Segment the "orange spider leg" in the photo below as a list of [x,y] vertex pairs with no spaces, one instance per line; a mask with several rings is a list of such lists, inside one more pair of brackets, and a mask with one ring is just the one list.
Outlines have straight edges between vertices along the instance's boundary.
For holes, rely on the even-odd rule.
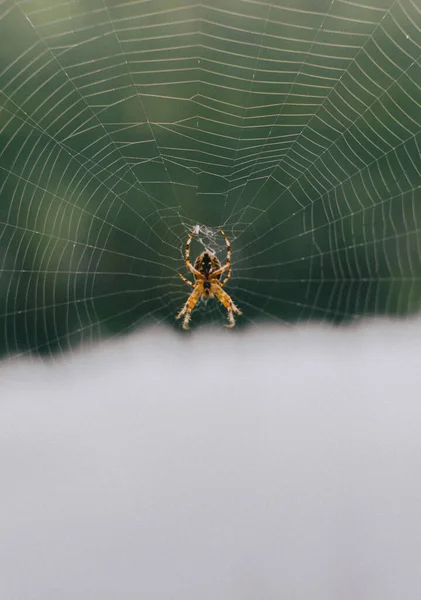
[[190,245],[193,238],[195,234],[195,230],[194,228],[188,239],[186,243],[185,250],[185,262],[186,266],[191,273],[197,278],[204,280],[205,278],[203,274],[192,266],[189,259],[190,257]]
[[212,276],[214,277],[219,275],[223,273],[228,270],[229,271],[227,276],[222,285],[225,285],[226,281],[230,278],[231,274],[231,246],[229,241],[226,235],[223,231],[224,230],[220,229],[220,232],[224,238],[227,248],[227,253],[226,264],[222,267],[216,271],[212,272]]
[[178,274],[184,282],[194,288],[194,284],[186,278],[179,272],[178,273]]
[[184,315],[183,325],[182,326],[184,330],[190,329],[188,325],[190,320],[191,314],[192,311],[199,299],[202,293],[201,285],[197,284],[187,300],[185,304],[178,314],[177,313],[176,319],[180,319]]
[[224,306],[227,310],[228,314],[228,319],[229,323],[224,327],[231,328],[235,326],[235,322],[234,313],[240,315],[242,314],[241,310],[237,307],[228,294],[224,291],[218,286],[214,292],[217,298]]
[[230,278],[232,273],[232,268],[230,268],[226,277],[224,280],[219,282],[220,287],[223,287],[227,282]]

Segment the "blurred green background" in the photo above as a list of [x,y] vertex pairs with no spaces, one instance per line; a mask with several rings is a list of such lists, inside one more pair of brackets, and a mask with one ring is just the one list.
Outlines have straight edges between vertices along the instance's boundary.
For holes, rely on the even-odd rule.
[[[224,242],[217,232],[222,226],[232,243],[234,273],[227,290],[243,310],[238,327],[260,321],[293,322],[312,319],[341,323],[366,315],[407,315],[419,312],[421,267],[419,234],[420,200],[421,8],[411,0],[359,2],[299,0],[272,2],[231,0],[196,3],[189,0],[126,2],[90,0],[67,2],[6,0],[0,4],[0,286],[1,354],[52,353],[131,330],[143,323],[180,325],[173,319],[190,291],[176,273],[183,268],[183,247],[191,229],[200,224],[200,239],[192,244],[193,256],[208,246],[224,258]],[[226,318],[222,307],[211,303],[197,307],[191,326],[210,322],[220,327]]]

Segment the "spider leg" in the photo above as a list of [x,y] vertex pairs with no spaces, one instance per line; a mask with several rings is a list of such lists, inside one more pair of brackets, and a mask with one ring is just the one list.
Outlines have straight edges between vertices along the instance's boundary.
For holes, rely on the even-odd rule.
[[191,317],[191,313],[200,297],[202,292],[200,284],[195,286],[195,288],[190,295],[187,300],[183,307],[177,315],[175,319],[180,319],[184,315],[183,325],[182,325],[185,330],[189,329],[188,325]]
[[224,280],[219,282],[220,287],[223,287],[227,282],[230,278],[232,273],[232,268],[230,268],[226,277]]
[[227,248],[227,253],[226,264],[222,267],[216,271],[212,272],[212,277],[217,276],[223,273],[228,270],[229,271],[227,276],[223,283],[224,286],[226,282],[230,277],[231,275],[231,246],[229,241],[226,235],[223,231],[224,230],[220,229],[220,232],[224,238]]
[[194,288],[194,284],[186,278],[180,273],[178,273],[178,274],[184,282]]
[[240,315],[242,314],[241,310],[237,307],[229,295],[225,291],[221,289],[219,285],[215,289],[214,293],[217,298],[224,306],[228,312],[228,318],[229,324],[225,325],[227,328],[231,328],[235,326],[235,322],[234,313]]
[[193,266],[190,262],[190,245],[197,229],[193,229],[186,243],[185,250],[185,262],[186,266],[191,273],[197,277],[201,279],[205,279],[202,273],[193,267]]

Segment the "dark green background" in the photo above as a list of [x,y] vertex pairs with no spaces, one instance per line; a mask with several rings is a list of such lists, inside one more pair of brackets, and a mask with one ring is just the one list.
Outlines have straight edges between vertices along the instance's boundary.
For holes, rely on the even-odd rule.
[[[0,69],[0,287],[1,353],[47,353],[133,329],[143,323],[169,323],[179,328],[173,317],[190,292],[176,274],[183,266],[183,244],[195,224],[207,227],[212,235],[192,244],[193,255],[209,244],[223,259],[224,242],[217,232],[222,225],[232,242],[234,275],[227,289],[244,312],[239,327],[258,321],[288,322],[313,319],[339,323],[364,315],[406,315],[418,312],[420,299],[421,69],[421,9],[408,0],[399,3],[383,0],[363,4],[305,0],[271,3],[234,0],[195,4],[189,1],[129,3],[104,1],[58,2],[38,1],[17,3],[6,0],[0,7],[1,64]],[[218,305],[198,306],[191,324],[211,322],[220,327],[226,318]]]

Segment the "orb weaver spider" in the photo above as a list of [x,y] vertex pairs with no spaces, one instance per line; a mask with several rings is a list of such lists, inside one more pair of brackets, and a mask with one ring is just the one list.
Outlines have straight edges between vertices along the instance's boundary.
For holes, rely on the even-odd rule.
[[[227,310],[228,314],[228,323],[224,326],[230,328],[235,327],[235,322],[234,313],[241,315],[242,313],[227,293],[222,288],[230,278],[232,273],[231,262],[231,245],[226,235],[221,228],[220,232],[224,238],[227,248],[227,256],[225,265],[222,267],[220,262],[216,255],[208,250],[201,253],[196,259],[193,266],[190,262],[190,244],[198,228],[194,228],[186,243],[185,250],[185,263],[188,270],[192,273],[195,278],[194,284],[180,273],[178,273],[182,280],[194,289],[191,293],[183,307],[177,315],[175,319],[180,319],[184,314],[183,325],[183,329],[188,330],[192,311],[200,298],[207,299],[216,297]],[[220,281],[221,275],[227,272],[225,279]]]

